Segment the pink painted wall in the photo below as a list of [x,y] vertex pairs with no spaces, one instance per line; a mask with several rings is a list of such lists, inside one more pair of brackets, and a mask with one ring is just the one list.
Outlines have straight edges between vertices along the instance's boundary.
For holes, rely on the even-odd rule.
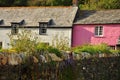
[[94,30],[96,26],[99,26],[97,25],[92,24],[88,25],[84,25],[86,24],[82,25],[76,24],[73,26],[72,41],[72,45],[73,47],[76,46],[88,43],[94,44],[107,43],[109,45],[113,46],[117,44],[117,41],[120,35],[120,24],[105,24],[103,25],[104,24],[100,25],[103,26],[103,36],[101,37],[96,37],[94,34]]

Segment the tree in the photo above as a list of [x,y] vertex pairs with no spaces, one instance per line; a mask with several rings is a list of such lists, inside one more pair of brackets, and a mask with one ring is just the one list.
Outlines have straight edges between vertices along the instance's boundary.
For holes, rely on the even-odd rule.
[[27,1],[29,0],[14,0],[14,2],[12,6],[27,6]]
[[[0,0],[0,6],[72,6],[72,1],[74,0]],[[78,0],[78,3],[80,7],[80,9],[85,9],[89,10],[94,9],[94,10],[101,9],[120,9],[120,4],[119,6],[120,0]]]
[[13,4],[14,0],[0,0],[0,6],[11,6]]
[[[120,0],[82,0],[85,2],[82,2],[82,5],[80,2],[80,9],[94,10],[103,9],[120,9],[120,4],[119,6]],[[81,2],[81,0],[79,1]]]
[[68,6],[72,5],[72,0],[54,0],[54,5],[64,6]]
[[28,5],[32,6],[30,5],[35,6],[68,6],[72,5],[72,0],[36,0],[32,1],[34,0],[30,0],[28,1]]

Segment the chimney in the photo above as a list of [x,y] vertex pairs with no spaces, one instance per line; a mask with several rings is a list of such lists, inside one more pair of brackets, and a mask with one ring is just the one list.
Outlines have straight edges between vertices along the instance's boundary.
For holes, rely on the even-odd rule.
[[72,1],[73,5],[74,6],[78,6],[78,0],[74,0]]

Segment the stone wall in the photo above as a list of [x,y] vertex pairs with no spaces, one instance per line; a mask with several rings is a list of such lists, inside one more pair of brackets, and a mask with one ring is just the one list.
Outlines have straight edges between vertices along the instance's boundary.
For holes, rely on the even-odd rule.
[[85,58],[81,60],[77,61],[73,61],[73,63],[72,64],[67,61],[67,60],[61,62],[57,62],[39,63],[33,63],[32,61],[28,63],[24,63],[12,66],[13,65],[1,65],[0,68],[0,80],[42,80],[40,79],[45,80],[119,80],[120,78],[119,74],[120,72],[120,66],[119,61],[120,63],[120,58],[119,56],[117,57],[104,57],[100,58],[96,57],[87,59]]

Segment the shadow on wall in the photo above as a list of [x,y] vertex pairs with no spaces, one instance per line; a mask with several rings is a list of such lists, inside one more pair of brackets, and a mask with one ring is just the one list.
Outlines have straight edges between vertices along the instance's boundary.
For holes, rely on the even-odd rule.
[[76,24],[76,27],[73,28],[73,36],[72,43],[72,47],[78,46],[83,44],[90,43],[91,42],[91,38],[93,35],[93,33],[89,31],[84,27],[81,27],[85,25],[83,25],[77,26]]

